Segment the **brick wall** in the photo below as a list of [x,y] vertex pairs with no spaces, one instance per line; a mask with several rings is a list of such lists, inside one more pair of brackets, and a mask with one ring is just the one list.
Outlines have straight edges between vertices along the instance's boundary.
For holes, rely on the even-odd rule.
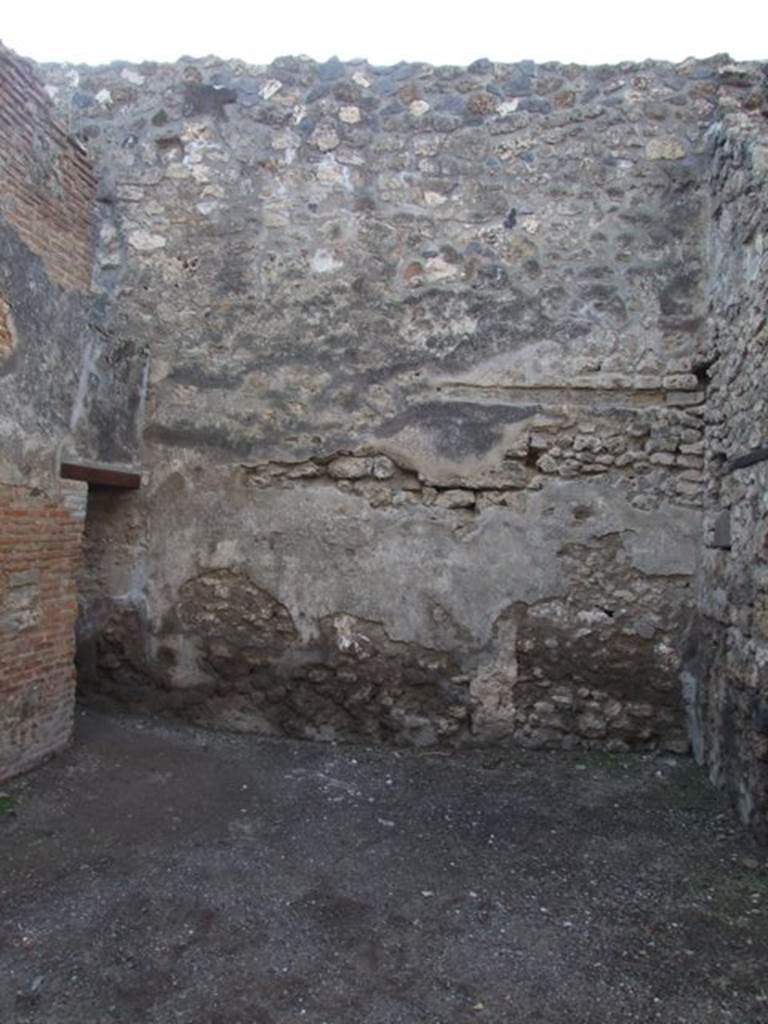
[[80,555],[87,491],[86,484],[65,482],[58,497],[47,497],[28,487],[0,484],[0,780],[16,774],[66,745],[70,737],[74,699],[74,626],[76,614],[75,580]]
[[0,45],[0,780],[26,769],[67,744],[71,735],[74,701],[74,629],[76,613],[76,572],[80,554],[87,486],[57,480],[57,451],[70,441],[69,425],[86,363],[84,358],[92,259],[95,182],[84,153],[56,120],[50,100],[29,65]]
[[15,228],[28,248],[41,257],[52,280],[74,290],[88,291],[92,265],[92,207],[95,195],[95,180],[86,154],[53,117],[51,101],[30,66],[0,45],[0,215]]

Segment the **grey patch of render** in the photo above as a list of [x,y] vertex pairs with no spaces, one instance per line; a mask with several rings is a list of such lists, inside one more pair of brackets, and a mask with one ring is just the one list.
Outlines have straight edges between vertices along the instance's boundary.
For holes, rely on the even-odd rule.
[[132,462],[136,459],[142,374],[143,370],[134,348],[106,337],[98,326],[99,309],[94,297],[67,291],[49,279],[42,260],[24,247],[13,230],[0,224],[0,290],[12,308],[14,347],[0,374],[0,432],[3,442],[0,458],[0,476],[10,482],[28,481],[49,485],[58,472],[57,460],[62,451],[70,457],[111,462]]
[[2,579],[2,591],[0,591],[0,633],[9,633],[18,632],[38,624],[41,618],[39,569],[4,573]]
[[67,432],[72,397],[77,387],[77,361],[82,350],[82,325],[85,318],[86,303],[81,295],[69,293],[49,280],[43,262],[21,243],[15,231],[0,223],[0,291],[12,312],[14,345],[0,378],[0,435],[3,441],[0,456],[0,477],[11,482],[48,482],[52,472],[53,448]]

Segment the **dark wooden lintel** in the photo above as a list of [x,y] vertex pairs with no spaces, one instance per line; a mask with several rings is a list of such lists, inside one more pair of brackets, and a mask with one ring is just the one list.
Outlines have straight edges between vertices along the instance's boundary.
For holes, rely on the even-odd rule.
[[138,489],[141,483],[141,473],[82,463],[62,462],[60,466],[60,476],[64,479],[83,481],[91,484],[126,489]]
[[744,468],[763,461],[768,460],[768,446],[761,446],[755,448],[744,454],[728,461],[724,465],[723,472],[728,473],[736,469]]

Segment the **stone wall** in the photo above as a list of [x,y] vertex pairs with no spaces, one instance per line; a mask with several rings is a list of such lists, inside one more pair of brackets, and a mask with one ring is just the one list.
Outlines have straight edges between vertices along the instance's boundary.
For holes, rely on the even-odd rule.
[[[749,465],[738,465],[742,457],[768,446],[768,183],[768,127],[765,120],[768,97],[759,105],[735,102],[723,107],[722,118],[711,130],[711,232],[709,237],[711,360],[706,434],[706,456],[710,479],[705,526],[706,546],[698,586],[698,600],[702,615],[685,675],[695,753],[707,766],[713,780],[729,789],[743,819],[765,838],[768,834],[768,465],[767,451]],[[748,92],[752,83],[746,75],[740,84]],[[735,101],[738,97],[739,79],[734,76]]]
[[81,639],[82,682],[103,700],[176,711],[198,722],[273,733],[425,743],[509,738],[531,746],[685,747],[678,667],[694,611],[693,584],[700,544],[707,373],[706,133],[728,95],[750,103],[758,88],[753,67],[734,71],[724,59],[602,68],[477,62],[468,69],[405,65],[388,68],[284,58],[263,69],[214,59],[159,65],[45,68],[49,90],[97,164],[103,212],[96,275],[110,332],[152,353],[142,435],[146,490],[91,517]]

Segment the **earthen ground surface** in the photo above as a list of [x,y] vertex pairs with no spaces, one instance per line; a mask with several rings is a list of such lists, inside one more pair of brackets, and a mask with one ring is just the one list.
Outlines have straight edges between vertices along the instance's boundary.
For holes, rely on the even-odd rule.
[[197,730],[161,721],[81,712],[74,748],[42,768],[5,786],[0,808],[0,1021],[13,1024],[394,1024],[665,1022],[751,1024],[768,1021],[768,879],[765,860],[691,761],[671,757],[475,751],[456,755],[277,741]]

